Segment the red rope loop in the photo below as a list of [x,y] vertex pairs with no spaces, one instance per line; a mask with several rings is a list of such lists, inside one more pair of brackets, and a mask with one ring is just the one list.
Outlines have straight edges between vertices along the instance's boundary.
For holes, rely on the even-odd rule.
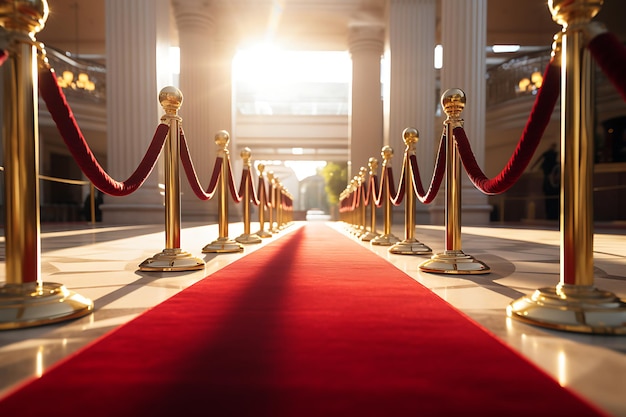
[[152,171],[163,147],[169,131],[169,126],[163,123],[159,124],[147,151],[137,168],[126,181],[119,182],[110,177],[101,166],[87,144],[64,94],[58,84],[53,69],[43,69],[39,70],[39,89],[42,97],[66,145],[82,171],[99,190],[107,194],[115,196],[123,196],[128,195],[137,190],[145,181]]
[[623,76],[626,74],[626,48],[613,33],[606,32],[593,38],[587,46],[591,54],[603,72],[615,87],[626,102],[626,77]]
[[377,199],[376,192],[378,189],[378,180],[377,175],[373,174],[375,175],[370,175],[366,189],[366,193],[364,197],[365,205],[366,207],[370,205],[370,203],[374,206]]
[[242,178],[240,183],[239,194],[243,199],[245,195],[246,188],[248,189],[250,202],[257,206],[260,204],[252,179],[251,173],[249,168],[244,167],[242,174]]
[[424,191],[421,180],[417,159],[416,155],[411,155],[409,160],[411,170],[413,177],[413,184],[414,190],[420,202],[424,204],[430,204],[436,197],[445,174],[446,156],[446,138],[444,134],[441,139],[438,151],[436,164],[429,188],[427,192]]
[[230,192],[233,199],[235,203],[240,203],[243,199],[242,188],[238,191],[235,185],[234,176],[232,170],[232,166],[230,162],[230,158],[226,158],[227,163],[228,167],[228,183]]
[[209,185],[205,191],[200,184],[195,168],[191,159],[190,154],[183,130],[181,128],[180,133],[180,158],[189,183],[192,190],[199,199],[205,201],[210,199],[215,195],[223,164],[223,158],[220,157],[216,158],[216,161],[210,181]]
[[465,132],[462,127],[455,128],[453,132],[460,156],[465,169],[472,183],[482,192],[490,195],[503,193],[515,184],[530,162],[548,124],[560,93],[560,68],[551,61],[546,68],[543,85],[540,89],[521,138],[515,150],[508,163],[494,179],[488,179],[478,165],[473,153]]
[[258,185],[259,195],[258,193],[259,199],[259,204],[263,206],[264,207],[270,208],[271,206],[269,200],[268,202],[267,194],[268,194],[264,178],[262,174],[259,175]]
[[401,173],[401,177],[399,183],[399,188],[396,193],[395,187],[393,179],[393,172],[391,166],[387,167],[388,175],[388,180],[387,185],[389,188],[389,194],[391,203],[395,206],[399,206],[402,202],[406,191],[406,187],[404,179],[405,172],[405,165],[406,161],[403,161],[403,168]]

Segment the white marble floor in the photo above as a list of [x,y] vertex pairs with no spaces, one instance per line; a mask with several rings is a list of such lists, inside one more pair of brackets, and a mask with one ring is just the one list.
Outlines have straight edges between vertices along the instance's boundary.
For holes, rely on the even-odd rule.
[[[39,327],[0,331],[0,397],[43,373],[46,369],[97,338],[215,271],[294,230],[304,223],[296,224],[259,244],[247,245],[242,254],[201,254],[202,247],[218,237],[218,225],[183,224],[181,248],[207,261],[204,270],[189,272],[140,272],[137,265],[165,248],[163,225],[116,227],[81,225],[43,225],[41,239],[42,253],[40,261],[43,281],[60,283],[95,302],[95,313],[73,321]],[[390,255],[387,247],[375,246],[353,239],[388,261],[459,309],[545,371],[562,385],[570,388],[614,416],[626,416],[626,336],[609,336],[569,333],[536,327],[506,318],[505,309],[510,302],[539,288],[555,286],[559,281],[559,253],[560,235],[559,231],[534,228],[492,226],[488,227],[463,227],[463,251],[488,264],[492,271],[489,275],[447,276],[419,272],[418,267],[428,256]],[[626,229],[601,228],[596,230],[594,245],[595,286],[626,299]],[[445,230],[439,226],[417,226],[415,237],[432,248],[435,253],[443,251]],[[230,224],[229,236],[233,238],[242,233],[243,224]],[[328,223],[333,227],[349,236],[344,223]],[[394,227],[395,235],[403,239],[403,227]],[[4,280],[5,270],[1,268],[0,283]]]

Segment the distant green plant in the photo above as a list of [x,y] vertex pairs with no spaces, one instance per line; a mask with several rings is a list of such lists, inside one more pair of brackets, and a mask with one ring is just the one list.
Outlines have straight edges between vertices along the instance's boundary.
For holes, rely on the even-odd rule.
[[338,163],[334,162],[328,162],[325,167],[321,168],[319,173],[325,179],[325,189],[327,196],[330,206],[338,204],[340,193],[346,188],[347,182],[347,162]]

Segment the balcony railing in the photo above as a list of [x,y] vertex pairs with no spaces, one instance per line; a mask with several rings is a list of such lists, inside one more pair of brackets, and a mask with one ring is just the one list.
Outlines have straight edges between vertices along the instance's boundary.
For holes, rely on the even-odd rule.
[[105,65],[92,61],[73,57],[69,54],[49,46],[46,46],[46,55],[51,66],[55,71],[66,96],[70,99],[74,98],[101,103],[106,102],[106,69]]

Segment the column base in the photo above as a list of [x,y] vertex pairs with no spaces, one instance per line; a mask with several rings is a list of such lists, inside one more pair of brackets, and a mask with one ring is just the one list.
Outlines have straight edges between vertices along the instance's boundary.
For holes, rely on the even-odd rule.
[[227,237],[221,237],[216,240],[206,245],[202,250],[203,253],[235,253],[243,251],[243,246],[239,243]]
[[393,245],[389,250],[390,253],[404,255],[426,255],[432,253],[432,249],[424,244],[420,242],[416,239],[412,238],[413,239],[406,239]]
[[205,262],[187,252],[183,251],[179,248],[174,249],[165,249],[160,253],[156,254],[152,257],[145,260],[139,265],[139,270],[144,271],[157,271],[161,272],[182,271],[187,271],[203,269],[205,266]]
[[525,296],[510,303],[507,309],[507,316],[526,323],[557,330],[584,333],[626,335],[626,303],[610,292],[597,289],[591,286],[584,286],[560,284],[555,287],[537,289],[531,296]]
[[93,301],[69,290],[63,284],[46,282],[40,283],[35,282],[19,284],[6,284],[0,288],[0,330],[15,329],[50,324],[82,317],[92,312],[94,307]]
[[431,259],[424,262],[419,266],[419,269],[424,272],[446,274],[466,275],[473,274],[485,274],[490,272],[490,268],[485,264],[460,250],[456,250],[452,251],[447,251],[432,256]]

